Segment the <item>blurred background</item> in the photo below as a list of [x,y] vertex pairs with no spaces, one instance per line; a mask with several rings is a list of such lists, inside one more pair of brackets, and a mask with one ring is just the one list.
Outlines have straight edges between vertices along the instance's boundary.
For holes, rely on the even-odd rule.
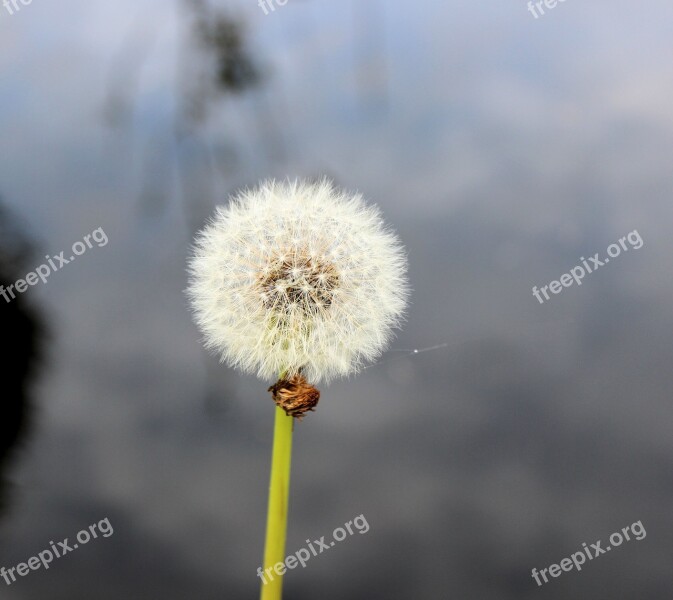
[[[286,599],[456,598],[519,599],[670,598],[673,585],[673,449],[671,391],[673,260],[671,216],[673,136],[672,5],[662,0],[639,5],[623,0],[567,1],[535,19],[523,1],[295,0],[264,10],[253,0],[68,0],[58,3],[36,0],[12,14],[0,5],[0,281],[7,286],[99,227],[110,237],[10,303],[0,297],[3,358],[0,475],[0,565],[9,568],[106,517],[115,531],[2,589],[6,600],[255,599],[262,554],[273,412],[267,384],[227,369],[205,353],[187,307],[185,262],[193,235],[228,195],[265,177],[328,177],[379,205],[408,248],[413,297],[408,319],[391,350],[357,377],[323,388],[319,409],[296,427],[288,554],[363,513],[371,530],[348,539],[285,576]],[[531,574],[640,519],[648,535],[538,588]],[[635,229],[645,242],[542,305],[531,293]]]

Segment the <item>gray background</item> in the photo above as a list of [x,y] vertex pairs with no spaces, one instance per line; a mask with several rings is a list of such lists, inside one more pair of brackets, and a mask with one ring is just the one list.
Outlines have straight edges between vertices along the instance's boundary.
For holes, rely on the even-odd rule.
[[[286,599],[454,598],[505,599],[670,598],[673,581],[671,377],[673,75],[670,1],[567,0],[536,21],[522,1],[293,0],[266,16],[253,0],[214,3],[211,14],[200,3],[157,0],[35,0],[12,17],[0,5],[0,197],[34,247],[17,277],[101,226],[111,240],[105,248],[94,248],[21,297],[45,322],[42,362],[21,402],[32,409],[25,433],[4,466],[4,507],[0,521],[0,565],[10,567],[107,516],[116,532],[1,590],[7,600],[255,598],[262,551],[273,410],[265,383],[229,370],[204,353],[184,299],[186,255],[195,230],[230,193],[265,177],[328,177],[378,203],[408,248],[413,295],[407,323],[381,364],[323,389],[320,408],[296,428],[288,553],[363,513],[371,527],[286,576]],[[648,534],[538,589],[530,574],[640,519]],[[645,246],[628,252],[541,306],[530,293],[637,228]],[[244,25],[216,38],[202,30],[233,19]],[[20,333],[3,332],[3,353],[12,354]],[[397,351],[447,343],[441,348],[413,356]]]

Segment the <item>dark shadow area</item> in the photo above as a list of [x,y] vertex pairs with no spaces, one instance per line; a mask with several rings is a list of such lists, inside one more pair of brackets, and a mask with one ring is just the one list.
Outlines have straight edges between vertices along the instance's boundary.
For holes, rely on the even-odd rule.
[[43,328],[35,309],[27,304],[24,298],[18,293],[15,298],[11,298],[11,290],[7,290],[20,276],[20,268],[29,252],[29,244],[4,209],[0,205],[0,281],[2,296],[0,296],[0,331],[2,331],[3,367],[0,385],[3,391],[3,414],[0,420],[0,517],[5,511],[8,504],[8,488],[7,471],[17,450],[25,440],[30,428],[31,406],[29,396],[29,387],[38,361],[40,341],[43,334]]

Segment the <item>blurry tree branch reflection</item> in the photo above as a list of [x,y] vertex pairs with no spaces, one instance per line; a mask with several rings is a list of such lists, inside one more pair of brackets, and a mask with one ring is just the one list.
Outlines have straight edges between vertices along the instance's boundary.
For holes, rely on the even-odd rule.
[[[0,329],[3,335],[3,364],[1,385],[2,389],[3,413],[0,423],[0,514],[4,513],[7,503],[7,483],[6,472],[17,447],[26,436],[30,422],[30,412],[29,389],[39,354],[39,343],[42,336],[42,327],[35,310],[32,306],[28,306],[24,297],[20,295],[9,303],[0,298]],[[7,285],[16,282],[25,259],[29,253],[30,247],[25,237],[0,204],[0,284]]]

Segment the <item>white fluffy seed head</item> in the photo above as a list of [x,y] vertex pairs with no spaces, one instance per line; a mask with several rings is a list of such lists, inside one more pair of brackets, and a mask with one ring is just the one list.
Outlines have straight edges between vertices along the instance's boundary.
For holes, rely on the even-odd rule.
[[312,384],[355,372],[364,362],[376,359],[384,349],[402,318],[408,293],[405,252],[395,234],[385,227],[378,208],[365,205],[360,194],[350,195],[335,189],[331,182],[324,180],[318,183],[268,181],[233,198],[227,207],[218,207],[215,217],[197,237],[189,266],[191,278],[187,292],[207,347],[217,351],[224,362],[267,379],[276,379],[282,373],[291,376],[301,371]]

